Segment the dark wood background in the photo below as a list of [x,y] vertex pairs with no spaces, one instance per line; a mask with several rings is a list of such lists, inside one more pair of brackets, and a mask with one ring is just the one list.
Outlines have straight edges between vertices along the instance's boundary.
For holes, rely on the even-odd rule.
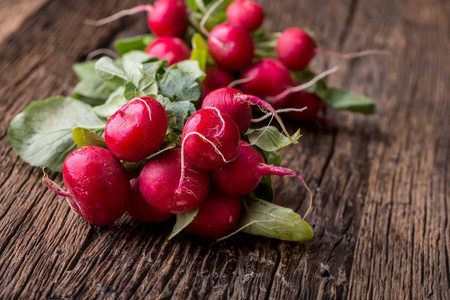
[[[384,49],[392,52],[392,56],[375,56],[347,61],[321,56],[314,60],[313,69],[318,72],[337,65],[341,70],[328,79],[329,84],[364,94],[376,100],[377,111],[374,117],[328,110],[327,116],[331,121],[302,126],[301,144],[284,150],[284,165],[298,171],[315,191],[314,208],[307,220],[314,227],[315,239],[306,243],[284,242],[241,234],[219,243],[197,240],[182,234],[172,241],[167,241],[171,226],[143,225],[124,217],[112,227],[94,228],[72,212],[64,199],[53,194],[41,184],[41,169],[28,166],[12,150],[6,134],[10,121],[32,101],[54,95],[70,95],[76,82],[71,66],[96,48],[110,47],[115,38],[145,33],[145,16],[130,17],[99,28],[83,25],[83,19],[98,19],[143,1],[57,0],[0,0],[0,299],[90,299],[99,298],[198,299],[326,299],[330,298],[373,299],[448,299],[450,292],[449,258],[450,238],[450,88],[450,2],[443,0],[420,1],[416,0],[342,0],[336,1],[302,0],[262,1],[268,14],[265,26],[274,31],[301,24],[312,29],[321,48],[343,53],[368,49]],[[278,203],[303,214],[306,194],[298,182],[288,177],[275,180]],[[63,182],[59,174],[50,174],[56,181]]]

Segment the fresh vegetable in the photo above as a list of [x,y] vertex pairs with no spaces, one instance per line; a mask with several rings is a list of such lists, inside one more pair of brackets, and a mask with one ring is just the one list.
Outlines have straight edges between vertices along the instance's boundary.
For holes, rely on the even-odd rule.
[[[229,196],[243,196],[252,192],[260,182],[264,175],[277,175],[282,176],[286,175],[295,177],[304,182],[302,178],[295,172],[289,169],[277,166],[264,164],[264,159],[260,153],[247,142],[241,140],[237,158],[232,162],[221,168],[215,169],[210,172],[213,185],[222,193]],[[308,190],[312,196],[311,191]]]
[[[209,238],[224,238],[233,230],[285,240],[305,241],[313,237],[312,228],[294,211],[268,202],[276,199],[270,175],[286,175],[298,178],[306,187],[312,201],[312,194],[303,179],[294,171],[281,167],[281,156],[276,152],[299,141],[300,131],[289,135],[275,108],[307,108],[301,112],[291,112],[287,115],[298,120],[315,118],[325,102],[329,107],[368,113],[373,112],[374,104],[371,100],[343,90],[328,87],[323,79],[331,70],[316,75],[307,67],[314,53],[323,53],[308,34],[299,36],[297,29],[289,29],[282,33],[268,33],[259,28],[264,18],[262,7],[252,0],[197,0],[193,1],[171,0],[157,0],[153,6],[143,5],[119,13],[94,24],[110,22],[122,16],[143,11],[149,12],[148,23],[152,33],[115,42],[117,50],[122,56],[103,57],[96,61],[76,64],[74,70],[80,80],[74,91],[74,98],[57,97],[34,103],[14,119],[8,132],[13,148],[30,164],[47,166],[59,171],[65,158],[72,164],[63,171],[67,192],[45,177],[44,183],[57,193],[67,198],[72,208],[92,223],[98,225],[111,224],[127,210],[131,217],[144,222],[161,222],[176,214],[176,222],[169,239],[184,230],[191,235]],[[273,126],[251,126],[253,105],[277,119],[285,135]],[[298,44],[300,39],[308,41],[312,56]],[[184,42],[190,40],[192,49]],[[293,82],[304,83],[294,87]]]
[[[215,90],[209,94],[205,97],[202,103],[202,108],[209,107],[215,107],[220,111],[229,115],[237,124],[239,129],[240,135],[242,135],[247,131],[251,124],[252,112],[251,107],[252,103],[249,101],[245,101],[244,98],[243,93],[236,89],[232,88],[221,88]],[[243,97],[235,97],[241,95],[243,96]]]
[[206,107],[197,111],[189,118],[184,127],[182,137],[182,149],[191,162],[198,167],[204,170],[211,170],[223,166],[236,158],[238,152],[240,137],[238,126],[230,116],[213,107]]
[[122,160],[130,162],[136,162],[145,158],[156,152],[161,146],[165,137],[168,125],[168,119],[164,107],[156,100],[150,97],[137,97],[128,102],[114,114],[111,117],[108,121],[105,128],[105,139],[108,149],[117,157]]
[[184,159],[182,167],[181,148],[176,148],[164,152],[148,161],[140,173],[139,188],[142,195],[149,205],[155,209],[165,213],[180,213],[188,211],[198,206],[205,198],[209,189],[209,176],[207,172],[198,168],[191,163],[189,159]]
[[293,27],[287,29],[281,34],[276,43],[276,52],[278,59],[290,69],[293,70],[302,70],[308,66],[315,54],[316,44],[312,37],[305,31],[297,27]]
[[243,135],[249,128],[251,122],[252,114],[251,105],[255,105],[272,114],[278,121],[286,134],[287,134],[287,130],[285,128],[281,119],[271,105],[265,101],[254,96],[244,94],[239,90],[232,88],[221,88],[212,92],[205,97],[202,104],[202,108],[211,107],[217,108],[220,111],[229,115],[235,121],[238,126],[240,134]]
[[157,0],[154,4],[152,8],[149,12],[148,19],[148,24],[151,31],[156,35],[160,37],[164,36],[168,36],[183,37],[186,32],[188,27],[187,14],[187,8],[183,0]]
[[91,223],[98,226],[106,225],[110,225],[125,213],[127,206],[127,202],[130,192],[130,187],[126,172],[120,161],[116,158],[107,150],[103,148],[95,146],[86,146],[73,151],[66,159],[63,166],[63,174],[64,182],[67,192],[56,188],[52,181],[47,178],[43,180],[46,185],[56,193],[66,198],[72,210]]
[[188,46],[180,39],[176,37],[159,37],[152,42],[147,48],[146,53],[159,59],[167,61],[168,65],[170,66],[181,61],[189,59],[190,55],[190,50]]
[[261,26],[264,19],[264,12],[262,6],[256,2],[251,0],[238,0],[233,2],[227,7],[226,11],[226,15],[228,20],[231,24],[245,27],[249,31],[253,31],[257,29]]
[[325,107],[324,102],[317,96],[315,94],[302,91],[294,93],[290,96],[288,102],[286,103],[286,107],[291,108],[298,109],[307,108],[301,111],[291,111],[286,113],[287,117],[292,120],[297,121],[307,121],[315,119],[320,111]]
[[236,225],[239,220],[241,209],[241,199],[238,197],[232,197],[224,195],[213,189],[211,189],[208,194],[205,200],[200,204],[198,213],[193,220],[184,230],[190,235],[203,238],[218,238],[223,236],[230,232],[232,228]]
[[284,107],[287,101],[289,96],[283,97],[279,99],[273,100],[269,97],[275,96],[281,93],[293,84],[289,70],[281,63],[275,59],[265,58],[254,64],[247,69],[241,74],[240,79],[248,79],[239,85],[239,88],[246,94],[254,95],[267,101],[276,109]]
[[220,69],[221,68],[213,67],[209,67],[211,66],[207,67],[205,71],[206,75],[202,83],[204,91],[204,96],[206,96],[211,92],[215,90],[223,87],[227,87],[230,84],[235,80],[234,76],[230,73]]
[[159,223],[163,222],[167,220],[174,215],[170,213],[164,213],[157,210],[150,206],[147,202],[142,196],[139,189],[139,178],[134,178],[130,180],[131,193],[128,200],[127,211],[128,215],[134,219],[142,222],[149,223]]
[[227,71],[238,71],[244,69],[250,65],[254,55],[254,46],[252,38],[248,30],[243,27],[230,24],[231,23],[223,23],[216,26],[210,33],[208,37],[208,45],[210,53],[216,64],[221,68]]
[[183,37],[187,31],[188,25],[187,7],[183,0],[156,0],[153,6],[149,5],[141,5],[125,10],[119,12],[113,15],[97,21],[87,20],[85,23],[96,26],[101,26],[114,21],[128,15],[133,15],[140,12],[148,12],[148,27],[155,35],[160,37],[165,36],[170,36]]

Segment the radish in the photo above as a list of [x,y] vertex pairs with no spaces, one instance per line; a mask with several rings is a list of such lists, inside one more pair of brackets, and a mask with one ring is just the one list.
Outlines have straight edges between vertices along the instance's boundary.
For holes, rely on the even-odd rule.
[[165,111],[162,105],[156,100],[150,97],[140,97],[131,100],[110,117],[105,127],[105,139],[108,149],[117,157],[122,160],[130,162],[137,162],[149,156],[157,151],[161,146],[164,140],[168,125],[168,119]]
[[151,223],[160,223],[165,221],[174,215],[169,213],[164,213],[156,210],[148,204],[146,200],[142,196],[139,189],[139,178],[132,178],[130,182],[131,191],[128,203],[127,210],[128,215],[134,219],[142,222]]
[[245,27],[249,31],[254,31],[260,27],[264,19],[264,12],[260,4],[254,1],[248,0],[239,0],[231,3],[227,8],[226,13],[228,20],[228,22],[234,25],[239,25]]
[[150,30],[157,36],[174,36],[182,38],[186,33],[188,26],[187,8],[183,0],[157,0],[153,6],[149,5],[142,5],[129,9],[121,11],[111,16],[97,21],[87,20],[85,23],[96,26],[101,26],[116,20],[124,16],[131,15],[144,11],[148,13],[148,25]]
[[265,58],[254,64],[244,71],[241,75],[241,79],[249,79],[240,84],[239,87],[244,93],[256,96],[267,101],[276,109],[284,107],[289,98],[289,96],[278,98],[272,101],[269,97],[275,96],[281,93],[289,87],[292,86],[292,80],[288,68],[278,61],[270,58]]
[[291,111],[286,113],[287,117],[295,121],[306,121],[315,119],[322,108],[325,106],[323,101],[319,97],[312,93],[302,91],[292,94],[289,100],[286,105],[286,107],[296,109],[300,109],[306,107],[306,109],[302,111]]
[[205,97],[202,104],[202,107],[214,107],[218,109],[222,112],[227,114],[237,123],[239,130],[241,136],[247,131],[250,126],[252,117],[251,102],[245,100],[245,95],[237,89],[224,87],[224,88],[216,89]]
[[230,232],[233,227],[237,224],[241,213],[241,199],[238,197],[225,196],[214,189],[211,189],[206,198],[200,205],[198,213],[194,219],[184,230],[190,235],[203,238],[218,238],[223,236]]
[[67,192],[63,190],[55,183],[44,176],[43,182],[54,192],[61,196],[66,197],[71,208],[75,212],[92,224],[97,226],[110,225],[124,214],[126,210],[128,197],[130,192],[130,187],[126,172],[121,162],[107,150],[103,148],[95,146],[86,146],[73,151],[66,159],[63,166],[63,179]]
[[[164,152],[148,161],[140,173],[139,188],[142,195],[149,205],[158,210],[165,213],[181,213],[192,209],[198,206],[205,198],[209,189],[209,176],[207,172],[196,167],[187,159],[182,162],[180,148],[176,148]],[[183,175],[181,171],[183,164]]]
[[252,38],[248,30],[243,27],[230,24],[231,23],[223,23],[214,27],[208,37],[208,45],[210,53],[217,65],[221,68],[227,71],[239,71],[249,66],[254,56],[254,46]]
[[166,60],[169,66],[179,62],[185,60],[189,59],[190,55],[190,49],[187,44],[180,39],[176,37],[159,37],[152,42],[146,49],[146,53],[150,55],[158,58],[162,60]]
[[235,79],[233,75],[230,73],[220,69],[216,67],[206,67],[205,71],[206,75],[202,83],[204,91],[204,96],[208,95],[211,92],[219,88],[225,87],[232,83]]
[[232,162],[221,168],[210,170],[211,180],[216,189],[225,195],[239,197],[250,193],[257,187],[264,175],[286,175],[298,178],[305,185],[312,198],[312,194],[303,179],[295,172],[289,169],[282,167],[264,164],[264,160],[261,154],[246,141],[241,141],[237,158]]
[[220,112],[217,108],[211,107],[206,107],[199,110],[192,115],[185,124],[182,135],[182,149],[190,159],[193,164],[204,170],[209,170],[220,167],[233,160],[237,156],[240,138],[239,129],[237,125],[234,121],[228,114]]
[[317,47],[315,42],[305,31],[301,29],[296,27],[292,27],[284,31],[277,40],[276,47],[276,53],[280,61],[286,65],[289,69],[294,70],[301,70],[308,66],[315,54],[315,50]]
[[307,67],[316,54],[320,54],[332,56],[344,59],[349,59],[371,55],[391,55],[389,51],[373,49],[364,50],[364,51],[342,54],[324,50],[317,48],[316,42],[314,40],[307,32],[297,27],[292,27],[283,31],[277,40],[276,47],[276,53],[279,60],[286,65],[289,69],[299,71]]
[[155,35],[160,36],[174,36],[182,38],[185,34],[187,30],[188,26],[187,9],[185,2],[182,0],[159,0],[154,3],[153,7],[148,16],[148,24],[150,29]]
[[246,95],[236,89],[227,87],[218,89],[212,92],[205,97],[202,104],[202,108],[211,107],[215,107],[220,111],[227,114],[235,121],[238,126],[240,134],[243,135],[249,128],[252,118],[252,112],[251,105],[256,105],[263,109],[273,114],[273,115],[278,121],[283,130],[290,140],[294,143],[297,143],[292,140],[285,127],[281,119],[278,115],[275,110],[270,104],[263,100],[251,95]]

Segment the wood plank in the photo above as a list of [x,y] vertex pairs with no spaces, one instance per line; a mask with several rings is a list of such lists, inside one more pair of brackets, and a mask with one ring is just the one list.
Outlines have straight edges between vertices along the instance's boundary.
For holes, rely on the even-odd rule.
[[[369,179],[371,189],[365,202],[360,232],[355,252],[351,278],[352,286],[350,295],[354,298],[370,297],[381,298],[445,299],[450,294],[448,256],[449,241],[448,210],[449,200],[447,188],[450,184],[448,174],[450,163],[448,159],[450,153],[448,83],[450,79],[449,57],[450,41],[441,37],[448,36],[450,6],[437,1],[425,4],[419,1],[408,1],[399,5],[399,19],[391,18],[382,30],[392,32],[391,44],[395,59],[391,68],[391,79],[387,84],[388,96],[380,123],[381,140],[376,151]],[[361,6],[358,17],[362,22],[376,6],[365,2]],[[389,5],[383,4],[380,9],[388,11]]]
[[5,0],[1,2],[0,17],[0,44],[11,34],[17,30],[28,17],[36,13],[36,11],[48,2],[50,0]]

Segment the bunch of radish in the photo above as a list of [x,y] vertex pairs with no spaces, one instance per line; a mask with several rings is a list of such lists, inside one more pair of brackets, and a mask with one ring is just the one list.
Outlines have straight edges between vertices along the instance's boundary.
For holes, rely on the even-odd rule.
[[[153,97],[138,97],[129,101],[110,117],[105,127],[105,148],[91,145],[79,148],[71,153],[64,162],[63,175],[66,191],[48,178],[44,178],[44,183],[57,194],[66,197],[71,208],[89,222],[99,226],[112,224],[127,211],[129,216],[139,221],[154,223],[164,222],[173,215],[185,213],[197,209],[195,217],[184,229],[190,235],[205,238],[219,238],[229,233],[238,223],[241,213],[241,197],[248,195],[257,187],[264,175],[286,175],[296,177],[301,181],[312,195],[301,177],[293,171],[282,167],[265,164],[263,156],[252,145],[242,139],[250,124],[252,104],[264,103],[231,88],[222,88],[214,91],[206,97],[202,108],[197,111],[187,120],[182,133],[180,147],[169,149],[157,155],[154,154],[161,149],[168,126],[168,118],[163,106]],[[128,174],[121,162],[138,162],[144,160],[145,164],[136,177],[136,172]],[[269,110],[274,111],[270,106],[265,105]]]
[[[267,34],[260,27],[264,19],[263,8],[254,0],[198,0],[194,1],[172,0],[157,0],[152,6],[144,5],[124,11],[102,20],[88,23],[102,25],[125,15],[148,11],[148,24],[152,34],[129,38],[115,43],[120,56],[115,59],[104,57],[96,61],[76,64],[74,69],[80,81],[75,88],[73,97],[53,97],[32,103],[12,121],[8,133],[12,146],[25,161],[35,166],[44,166],[63,173],[65,190],[45,175],[43,181],[52,191],[66,198],[72,210],[92,224],[99,226],[112,224],[127,212],[130,217],[142,222],[157,223],[166,221],[176,214],[176,221],[170,238],[183,230],[191,235],[206,238],[225,238],[236,231],[293,241],[305,241],[313,238],[312,228],[303,220],[311,209],[313,195],[301,176],[292,170],[280,166],[281,159],[277,151],[298,141],[299,131],[292,136],[287,132],[279,112],[296,121],[315,119],[325,104],[332,107],[367,113],[373,113],[374,104],[371,100],[347,91],[328,87],[322,78],[336,70],[328,70],[316,76],[308,67],[315,54],[327,52],[319,49],[311,35],[301,28],[290,28],[281,33]],[[271,175],[289,176],[299,179],[308,192],[309,207],[303,218],[293,211],[272,203]],[[254,124],[268,116],[275,118],[284,135],[273,126]],[[266,114],[258,119],[253,114],[259,110]]]

